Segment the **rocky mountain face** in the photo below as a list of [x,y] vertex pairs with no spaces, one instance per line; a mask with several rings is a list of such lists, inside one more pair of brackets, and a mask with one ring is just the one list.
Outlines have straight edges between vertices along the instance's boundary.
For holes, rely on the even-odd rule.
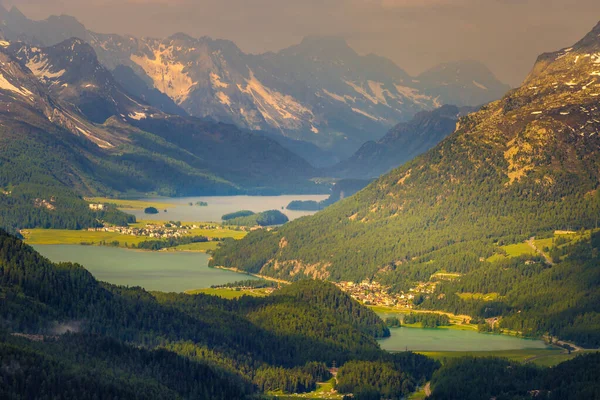
[[[510,92],[503,98],[459,119],[455,132],[430,151],[382,177],[354,196],[330,207],[314,216],[290,223],[268,235],[257,233],[223,249],[214,256],[214,265],[228,265],[254,272],[292,279],[304,276],[349,280],[372,278],[396,284],[428,279],[431,274],[443,270],[465,273],[480,270],[490,264],[484,261],[498,251],[499,243],[518,243],[532,236],[557,230],[572,230],[596,227],[600,204],[600,23],[585,38],[571,47],[540,56],[524,85]],[[251,258],[241,259],[249,243],[254,252]]]
[[364,144],[354,155],[332,167],[325,169],[324,175],[347,178],[371,178],[378,177],[427,151],[435,146],[454,131],[459,118],[475,110],[470,107],[460,107],[446,105],[434,110],[419,112],[411,121],[398,124],[387,133],[384,137],[377,141],[370,141]]
[[468,60],[440,64],[420,74],[416,79],[418,87],[426,94],[437,99],[440,104],[452,104],[460,106],[481,106],[504,95],[511,87],[497,80],[489,69],[480,62]]
[[[71,36],[77,37],[89,43],[95,50],[102,64],[115,72],[116,79],[137,97],[166,112],[191,115],[235,124],[245,129],[267,131],[293,139],[311,142],[336,153],[338,157],[348,157],[367,140],[376,140],[397,123],[410,120],[417,112],[437,108],[443,104],[476,105],[499,98],[507,89],[483,65],[461,64],[434,69],[414,79],[388,59],[372,55],[360,56],[340,38],[308,37],[298,44],[276,53],[254,55],[243,53],[233,42],[206,38],[193,38],[183,34],[177,34],[165,39],[136,38],[126,36],[98,34],[88,31],[74,19],[66,16],[52,17],[44,21],[30,21],[14,8],[9,11],[0,10],[3,27],[9,40],[23,40],[36,45],[50,46]],[[131,79],[134,73],[139,79]]]
[[222,124],[191,117],[167,114],[128,93],[99,62],[92,47],[79,39],[69,39],[54,46],[44,48],[21,43],[0,42],[0,93],[0,139],[5,163],[0,174],[3,187],[30,183],[22,174],[47,176],[48,168],[32,171],[34,165],[54,165],[49,181],[74,188],[81,194],[108,193],[131,191],[162,193],[166,195],[200,194],[269,193],[302,189],[308,185],[304,180],[313,174],[311,166],[304,160],[267,137],[241,130],[232,125]]

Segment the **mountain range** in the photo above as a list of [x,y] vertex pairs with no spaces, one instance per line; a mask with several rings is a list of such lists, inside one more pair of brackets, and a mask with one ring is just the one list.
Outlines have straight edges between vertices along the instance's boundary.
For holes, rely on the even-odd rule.
[[[309,163],[270,138],[230,125],[177,114],[167,114],[127,92],[99,62],[92,47],[79,39],[69,39],[56,45],[44,48],[19,42],[0,41],[0,189],[0,218],[3,227],[11,229],[39,226],[79,228],[96,225],[100,216],[88,209],[81,196],[132,193],[155,193],[165,195],[253,194],[327,190],[315,186],[307,180],[315,173]],[[113,215],[113,223],[123,223],[124,217]]]
[[436,67],[416,77],[412,77],[388,59],[373,55],[358,55],[343,39],[332,37],[307,37],[300,43],[280,51],[256,55],[243,53],[233,42],[208,38],[195,38],[179,33],[163,39],[141,38],[91,32],[70,16],[54,16],[42,21],[29,20],[17,8],[9,10],[0,9],[2,27],[8,40],[21,40],[37,46],[51,46],[72,37],[83,39],[94,48],[101,63],[113,73],[118,82],[135,96],[168,113],[185,114],[235,124],[242,128],[265,131],[292,139],[311,142],[335,154],[327,163],[350,156],[366,141],[377,140],[399,122],[410,120],[417,113],[447,104],[476,106],[497,99],[509,89],[497,80],[485,66],[473,61],[450,63]]
[[324,175],[345,178],[375,178],[399,166],[432,148],[453,132],[460,117],[476,110],[471,107],[458,107],[450,105],[446,105],[431,111],[420,111],[411,121],[400,123],[393,128],[383,137],[377,141],[369,141],[362,145],[352,156],[325,170]]
[[[313,216],[294,221],[272,232],[255,232],[242,240],[223,247],[213,256],[213,265],[233,266],[246,271],[291,280],[310,278],[359,281],[371,278],[405,291],[439,273],[454,273],[462,278],[452,285],[439,285],[428,299],[440,308],[477,314],[481,317],[510,316],[506,326],[516,330],[530,329],[538,334],[545,329],[598,344],[600,338],[591,334],[592,328],[582,320],[584,314],[594,321],[600,321],[600,313],[597,289],[598,239],[582,239],[580,247],[555,247],[556,257],[553,262],[534,257],[510,261],[502,245],[524,242],[533,237],[552,238],[555,231],[566,232],[596,228],[600,206],[600,30],[599,23],[586,37],[571,47],[541,55],[523,85],[476,112],[460,118],[454,132],[430,151],[383,176],[355,195],[329,207]],[[500,296],[496,302],[465,301],[456,295],[468,291],[490,293]]]

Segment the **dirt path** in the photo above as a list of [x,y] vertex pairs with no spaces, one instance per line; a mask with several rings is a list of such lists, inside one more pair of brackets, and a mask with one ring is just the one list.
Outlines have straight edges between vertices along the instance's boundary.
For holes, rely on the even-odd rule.
[[432,392],[431,391],[430,382],[427,382],[427,383],[424,388],[425,395],[428,397],[430,396]]
[[546,262],[550,265],[554,265],[551,258],[536,246],[534,242],[535,238],[536,237],[531,237],[530,239],[525,242],[532,248],[532,249],[545,258]]

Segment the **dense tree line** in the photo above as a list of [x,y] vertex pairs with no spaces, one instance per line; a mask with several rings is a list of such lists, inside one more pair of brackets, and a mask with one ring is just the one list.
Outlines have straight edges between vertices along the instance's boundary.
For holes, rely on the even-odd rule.
[[1,398],[70,398],[74,399],[115,398],[149,399],[162,398],[172,399],[185,398],[212,399],[241,399],[250,397],[256,390],[253,385],[236,375],[215,368],[205,363],[192,361],[168,351],[139,349],[111,339],[94,336],[68,334],[56,339],[47,339],[40,343],[18,338],[4,337],[0,344],[0,373],[2,377],[0,387]]
[[[280,225],[284,224],[289,221],[288,217],[280,211],[276,210],[271,210],[258,213],[253,213],[252,215],[244,216],[233,217],[228,219],[224,219],[224,223],[228,225],[245,226],[265,226]],[[228,215],[222,216],[227,217]]]
[[390,332],[377,315],[371,310],[361,305],[347,294],[341,291],[331,283],[320,281],[305,280],[282,288],[274,293],[274,298],[285,298],[290,297],[296,301],[300,301],[313,305],[317,305],[321,304],[325,305],[342,320],[351,323],[362,331],[375,337],[388,337]]
[[450,321],[448,316],[444,314],[434,313],[410,313],[406,315],[405,314],[403,322],[406,324],[410,324],[421,323],[424,328],[436,328],[440,326],[446,326],[450,325]]
[[220,218],[224,221],[228,221],[233,219],[251,216],[256,214],[252,211],[248,210],[241,210],[239,211],[226,214],[225,214]]
[[458,400],[475,400],[492,398],[503,399],[519,399],[530,398],[554,400],[583,399],[600,399],[600,383],[597,378],[597,372],[600,365],[600,353],[591,354],[579,356],[572,360],[564,362],[553,368],[544,369],[526,364],[524,365],[497,358],[475,358],[467,357],[450,360],[434,374],[431,382],[432,392],[431,399]]
[[276,282],[262,279],[248,279],[250,280],[245,280],[233,282],[217,285],[212,285],[211,288],[237,288],[242,287],[255,288],[259,289],[260,288],[276,288],[280,286],[280,284]]
[[282,368],[266,367],[259,368],[256,372],[253,381],[262,392],[281,391],[285,393],[301,393],[315,390],[317,382],[323,382],[330,379],[332,376],[324,363],[311,362],[302,367],[298,367],[286,370]]
[[17,229],[38,228],[71,229],[80,229],[102,226],[103,222],[123,226],[135,222],[135,217],[121,212],[115,207],[110,206],[103,210],[91,210],[86,202],[80,197],[68,189],[55,186],[33,185],[13,187],[9,194],[0,194],[0,226],[14,233]]
[[209,238],[204,236],[184,236],[180,237],[173,237],[165,239],[150,240],[146,240],[139,243],[134,246],[139,249],[150,250],[158,251],[162,249],[176,247],[176,246],[194,243],[204,243],[209,241]]
[[352,361],[343,365],[339,370],[336,379],[336,388],[341,394],[352,393],[359,397],[365,397],[366,393],[377,393],[382,398],[398,400],[403,398],[415,389],[415,382],[413,377],[395,368],[393,364],[379,361],[378,362],[362,361]]

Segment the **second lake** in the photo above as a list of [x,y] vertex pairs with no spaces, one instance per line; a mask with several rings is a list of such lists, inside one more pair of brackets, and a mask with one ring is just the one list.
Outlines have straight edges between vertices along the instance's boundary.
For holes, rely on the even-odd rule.
[[400,328],[390,328],[391,337],[379,340],[380,345],[382,349],[393,352],[409,350],[410,351],[493,351],[512,350],[535,349],[545,349],[549,347],[542,341],[495,334],[485,334],[472,331],[439,328],[435,329],[411,328],[402,327]]

